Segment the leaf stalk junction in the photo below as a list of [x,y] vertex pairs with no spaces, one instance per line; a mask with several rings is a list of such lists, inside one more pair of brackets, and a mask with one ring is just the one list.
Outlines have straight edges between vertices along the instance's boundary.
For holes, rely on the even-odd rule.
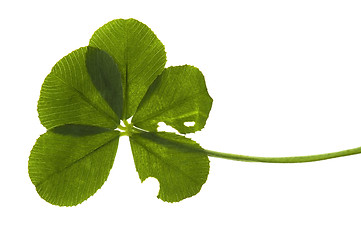
[[137,128],[134,128],[133,124],[128,122],[127,120],[124,120],[118,125],[117,129],[120,130],[120,136],[131,136],[134,131],[135,133],[136,129]]

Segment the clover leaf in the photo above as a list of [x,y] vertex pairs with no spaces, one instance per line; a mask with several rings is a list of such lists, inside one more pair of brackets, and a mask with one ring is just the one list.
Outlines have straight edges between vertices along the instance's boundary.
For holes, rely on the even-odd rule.
[[[179,131],[181,133],[193,133],[203,128],[208,117],[212,104],[212,100],[207,91],[203,74],[197,68],[186,65],[184,66],[170,67],[165,69],[162,73],[151,86],[139,106],[135,114],[132,119],[132,123],[138,127],[150,131],[156,131],[159,122],[163,122]],[[185,126],[186,122],[194,122],[194,126]]]
[[68,206],[77,205],[91,196],[101,187],[106,180],[113,163],[117,149],[119,134],[114,131],[109,131],[97,134],[84,136],[78,136],[74,134],[59,134],[49,130],[38,139],[31,152],[29,163],[29,173],[32,181],[41,197],[50,203],[62,206]]
[[285,157],[258,157],[218,152],[204,149],[197,143],[183,135],[157,131],[159,122],[163,122],[176,129],[181,134],[193,133],[200,130],[205,126],[213,101],[208,93],[203,75],[199,69],[188,65],[165,68],[166,56],[164,46],[155,35],[145,24],[133,19],[117,19],[106,24],[95,32],[90,41],[89,46],[80,48],[72,52],[56,63],[42,85],[38,106],[39,120],[48,131],[39,137],[30,153],[28,168],[30,178],[40,196],[51,204],[62,206],[74,206],[84,201],[94,194],[105,182],[112,167],[116,155],[119,136],[129,136],[134,162],[141,181],[153,176],[159,181],[160,187],[158,198],[168,202],[176,202],[197,194],[207,179],[209,171],[209,156],[242,161],[284,163],[309,162],[361,153],[361,147],[337,152],[307,156]]
[[[164,69],[166,59],[163,45],[147,26],[133,19],[117,19],[106,24],[95,32],[88,47],[84,47],[74,51],[57,62],[51,72],[46,78],[42,87],[38,107],[40,122],[49,130],[38,139],[30,154],[29,163],[29,175],[40,196],[52,204],[64,206],[72,206],[80,203],[95,193],[106,180],[114,160],[119,137],[125,135],[129,136],[137,170],[142,181],[149,177],[157,178],[160,184],[159,199],[170,202],[179,201],[198,193],[205,182],[209,172],[209,163],[208,156],[198,144],[191,140],[173,133],[157,132],[158,122],[164,122],[176,128],[182,133],[194,132],[203,128],[212,105],[212,100],[207,91],[203,75],[197,68],[190,66],[171,67]],[[188,121],[194,121],[196,125],[189,127],[183,125]],[[134,115],[130,124],[125,120]],[[185,143],[190,147],[188,150],[181,145]]]
[[[168,202],[176,202],[188,197],[190,197],[198,193],[205,182],[206,182],[209,171],[209,162],[207,154],[203,153],[201,147],[195,142],[187,138],[172,133],[160,132],[156,133],[150,132],[137,133],[130,136],[130,141],[136,168],[142,181],[149,177],[155,177],[160,182],[160,189],[158,198]],[[182,144],[186,144],[187,147],[183,147]]]
[[[117,127],[120,119],[103,97],[101,93],[93,83],[87,69],[86,62],[87,46],[74,51],[60,60],[53,68],[51,72],[45,79],[41,89],[40,97],[38,103],[38,108],[39,118],[43,126],[49,129],[67,124],[75,124],[97,126],[112,129]],[[116,86],[108,86],[107,89],[112,89]],[[100,52],[105,56],[106,52]],[[97,79],[95,76],[93,79]]]

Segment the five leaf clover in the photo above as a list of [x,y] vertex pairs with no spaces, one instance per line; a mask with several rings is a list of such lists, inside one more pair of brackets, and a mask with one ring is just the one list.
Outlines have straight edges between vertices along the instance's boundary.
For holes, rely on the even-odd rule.
[[[194,141],[179,134],[157,131],[159,121],[173,127],[181,134],[193,133],[200,130],[204,127],[212,105],[212,99],[208,94],[203,74],[195,67],[187,65],[165,68],[166,56],[164,46],[152,31],[145,24],[133,19],[117,19],[106,24],[97,30],[90,40],[89,46],[80,48],[72,52],[57,62],[43,83],[38,104],[39,120],[48,131],[38,138],[30,154],[28,168],[30,178],[40,196],[49,203],[61,206],[74,206],[89,198],[104,184],[112,167],[116,155],[119,136],[129,136],[136,169],[142,182],[149,177],[155,177],[160,183],[158,198],[168,202],[176,202],[197,194],[207,179],[209,168],[208,154]],[[192,127],[184,123],[193,122]]]
[[[168,202],[176,202],[197,194],[207,179],[209,171],[209,156],[247,162],[292,163],[311,162],[361,153],[361,147],[328,153],[304,156],[278,157],[260,157],[218,152],[204,149],[199,144],[183,135],[201,130],[205,126],[213,101],[208,93],[203,74],[195,67],[187,65],[165,68],[166,56],[164,46],[147,26],[134,19],[117,19],[106,24],[97,30],[90,40],[89,46],[77,49],[60,60],[53,68],[43,83],[38,104],[39,119],[48,131],[38,138],[30,154],[28,167],[30,178],[40,196],[51,204],[62,206],[74,206],[89,198],[104,184],[112,167],[116,155],[119,136],[129,136],[134,162],[141,181],[153,176],[159,181],[160,187],[158,198]],[[156,131],[161,121],[177,130],[180,134]]]
[[[207,179],[209,168],[208,156],[248,162],[293,163],[310,162],[352,155],[361,153],[361,147],[328,153],[304,156],[278,157],[260,157],[218,152],[201,148],[199,144],[183,135],[202,130],[206,122],[214,100],[208,94],[203,74],[197,68],[188,65],[165,68],[166,54],[163,45],[147,26],[134,19],[117,19],[106,24],[95,32],[90,41],[89,46],[77,49],[57,62],[43,83],[38,104],[39,120],[48,131],[39,137],[30,153],[28,170],[31,180],[40,196],[51,204],[62,206],[74,206],[84,201],[94,194],[106,181],[114,162],[120,136],[129,136],[136,169],[142,182],[150,176],[158,179],[160,186],[158,198],[168,202],[176,202],[197,194]],[[180,134],[156,131],[161,121],[176,129]]]

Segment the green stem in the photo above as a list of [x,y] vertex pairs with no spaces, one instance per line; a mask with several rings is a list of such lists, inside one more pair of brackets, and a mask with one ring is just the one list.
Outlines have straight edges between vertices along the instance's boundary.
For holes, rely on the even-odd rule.
[[208,156],[213,157],[229,159],[239,161],[259,162],[278,163],[296,163],[309,162],[323,160],[340,157],[352,155],[359,154],[361,153],[361,147],[356,148],[335,152],[323,154],[303,156],[281,157],[262,157],[250,156],[234,154],[218,152],[204,149],[204,151]]
[[[172,143],[189,149],[195,151],[200,151],[207,154],[208,156],[213,157],[228,159],[239,161],[254,162],[278,163],[298,163],[318,161],[323,160],[340,157],[352,155],[359,154],[361,153],[361,147],[354,148],[346,150],[328,153],[322,154],[302,156],[280,157],[263,157],[251,156],[235,154],[219,152],[210,150],[204,149],[199,150],[199,148],[193,145],[175,142]],[[130,125],[131,131],[133,133],[140,134],[148,132]]]

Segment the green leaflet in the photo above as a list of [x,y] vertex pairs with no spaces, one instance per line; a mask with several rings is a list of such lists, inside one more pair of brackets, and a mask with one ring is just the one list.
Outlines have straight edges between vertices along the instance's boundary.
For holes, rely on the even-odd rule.
[[160,189],[158,198],[168,202],[176,202],[192,196],[198,193],[205,182],[206,182],[209,171],[209,163],[208,156],[204,153],[202,148],[195,142],[182,136],[171,133],[162,132],[156,133],[145,132],[131,135],[130,140],[132,151],[135,163],[139,176],[142,182],[149,177],[155,177],[160,182]]
[[107,179],[115,157],[119,138],[119,132],[115,131],[102,133],[88,136],[81,136],[65,135],[49,132],[42,135],[37,141],[30,154],[28,167],[31,180],[36,187],[37,191],[42,198],[50,203],[61,206],[71,206],[79,204],[94,194],[103,184]]
[[39,118],[42,124],[48,129],[67,124],[78,124],[96,126],[113,129],[119,124],[119,118],[107,103],[93,84],[87,71],[86,62],[87,47],[84,47],[74,51],[60,60],[53,68],[51,72],[46,78],[42,86],[40,97],[38,103],[38,108]]
[[134,19],[117,19],[106,24],[97,30],[91,38],[89,45],[103,50],[113,57],[118,66],[121,73],[123,88],[125,98],[125,114],[122,119],[127,119],[135,113],[137,107],[150,85],[163,70],[166,62],[166,53],[163,45],[152,31],[144,24]]
[[[178,130],[181,133],[192,133],[196,131],[201,130],[204,126],[208,117],[212,104],[212,99],[208,94],[203,74],[197,68],[186,65],[184,66],[170,67],[164,70],[162,74],[155,81],[150,88],[140,104],[132,120],[133,124],[138,127],[150,131],[156,131],[159,122],[164,122]],[[194,122],[194,126],[185,126],[184,122]]]
[[122,118],[123,108],[123,92],[122,87],[121,76],[117,65],[112,58],[106,52],[96,48],[92,47],[88,47],[86,55],[86,64],[87,70],[89,74],[94,85],[102,96],[112,109],[118,116],[118,120]]

